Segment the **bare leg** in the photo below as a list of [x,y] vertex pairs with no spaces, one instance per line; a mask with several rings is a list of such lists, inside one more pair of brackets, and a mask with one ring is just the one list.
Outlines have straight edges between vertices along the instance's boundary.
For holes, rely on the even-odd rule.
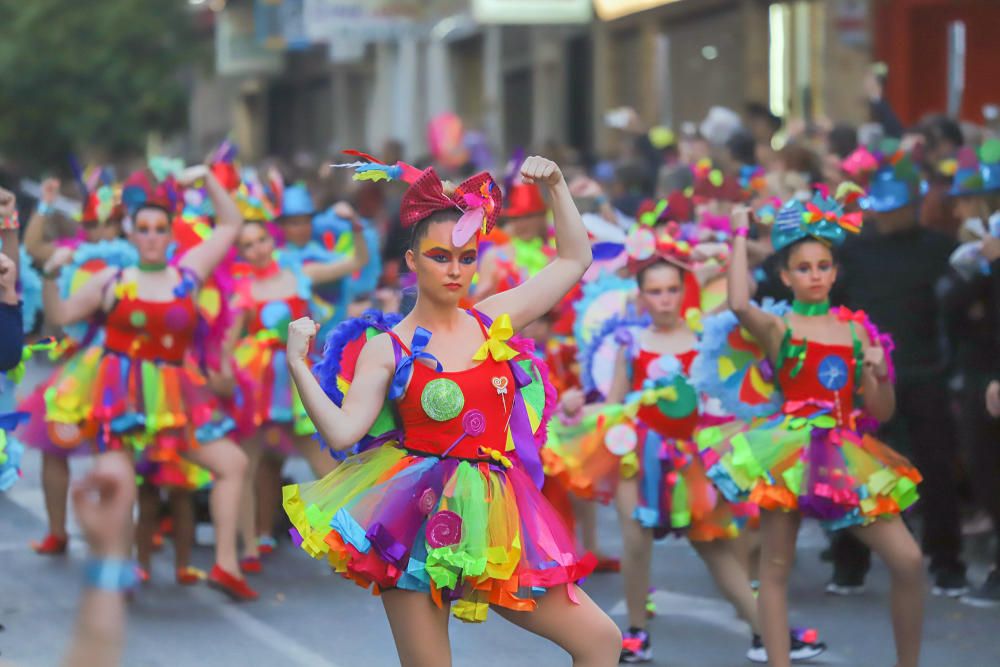
[[149,574],[151,568],[151,557],[153,549],[153,540],[159,521],[159,512],[161,499],[159,487],[147,483],[139,487],[138,501],[139,507],[139,514],[135,532],[137,559],[140,566]]
[[195,535],[195,520],[192,494],[186,490],[173,489],[169,494],[169,498],[174,525],[173,540],[175,556],[175,569],[179,570],[190,566],[191,558]]
[[317,479],[321,479],[331,472],[337,465],[338,462],[332,457],[328,451],[323,450],[319,442],[315,439],[309,436],[296,436],[293,441],[295,448],[300,455],[303,456],[311,468],[313,473]]
[[258,535],[265,535],[272,536],[274,532],[275,509],[281,505],[281,475],[285,459],[275,454],[266,454],[262,457],[259,467],[257,477],[257,505],[256,510]]
[[790,640],[788,616],[787,584],[794,561],[796,541],[801,518],[798,513],[761,510],[761,529],[762,549],[760,567],[760,589],[758,601],[759,624],[763,641],[772,667],[790,667]]
[[235,443],[227,439],[220,439],[187,452],[187,457],[211,472],[215,478],[211,493],[210,504],[216,539],[215,555],[217,564],[225,571],[235,576],[239,573],[236,552],[236,536],[243,480],[247,464],[246,455]]
[[257,490],[256,477],[262,453],[260,439],[255,436],[245,440],[242,446],[248,461],[244,478],[240,508],[239,533],[242,540],[243,556],[253,558],[259,557],[257,540],[258,528],[256,520],[257,497]]
[[449,607],[438,608],[427,593],[394,589],[382,592],[381,597],[394,639],[401,667],[451,667],[451,651],[448,630]]
[[583,551],[593,553],[599,558],[603,557],[598,546],[596,512],[596,503],[592,501],[588,501],[572,497],[572,501],[573,509],[580,527],[580,538]]
[[908,529],[899,517],[885,520],[879,520],[867,526],[854,528],[852,532],[883,559],[891,573],[891,612],[899,667],[917,667],[920,653],[924,602],[926,590],[923,568],[923,557],[920,549]]
[[622,642],[621,633],[614,623],[583,590],[576,587],[576,595],[580,604],[575,604],[570,600],[566,590],[561,586],[547,592],[538,602],[537,609],[529,612],[520,612],[494,606],[495,611],[512,623],[528,631],[554,642],[571,655],[574,667],[607,667],[618,664]]
[[61,539],[66,539],[67,535],[66,527],[68,491],[70,476],[69,465],[66,457],[43,453],[42,458],[42,480],[46,509],[49,520],[49,534]]
[[740,617],[750,625],[754,634],[760,634],[757,613],[757,606],[744,564],[735,540],[717,540],[708,542],[690,542],[707,567],[721,593],[733,606]]
[[623,538],[622,571],[629,626],[635,628],[644,629],[646,625],[646,602],[650,578],[652,543],[652,531],[641,526],[633,517],[633,513],[638,504],[638,484],[636,479],[620,481],[616,497],[616,506]]

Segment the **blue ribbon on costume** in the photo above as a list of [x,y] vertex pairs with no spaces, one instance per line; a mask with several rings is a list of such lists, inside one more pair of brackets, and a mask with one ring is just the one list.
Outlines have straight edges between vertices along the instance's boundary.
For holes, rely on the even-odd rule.
[[644,527],[653,528],[660,524],[661,520],[660,511],[661,485],[663,480],[661,454],[663,438],[652,429],[647,426],[641,453],[643,475],[640,484],[640,502],[633,515]]
[[394,400],[402,396],[408,384],[413,372],[413,366],[417,359],[425,359],[434,362],[436,371],[440,373],[443,369],[442,364],[431,354],[425,351],[426,347],[431,339],[431,332],[421,327],[417,327],[411,343],[411,354],[403,357],[397,366],[388,395],[389,399]]

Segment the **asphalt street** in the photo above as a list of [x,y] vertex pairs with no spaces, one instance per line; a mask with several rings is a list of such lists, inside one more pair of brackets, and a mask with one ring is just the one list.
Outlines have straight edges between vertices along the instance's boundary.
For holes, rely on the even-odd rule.
[[[366,591],[329,573],[327,568],[286,543],[265,562],[265,572],[252,580],[262,599],[252,604],[233,604],[206,587],[183,588],[173,585],[170,543],[154,562],[153,580],[130,605],[124,664],[130,667],[243,667],[250,666],[315,667],[392,666],[398,662],[380,602]],[[71,550],[65,557],[39,557],[29,549],[28,541],[44,536],[45,518],[37,452],[27,453],[23,478],[8,494],[0,494],[0,625],[0,663],[42,667],[58,663],[72,629],[86,549],[74,525]],[[656,544],[653,572],[658,615],[651,623],[656,665],[675,667],[739,667],[750,664],[743,658],[750,641],[748,631],[718,594],[707,572],[685,541],[671,540]],[[838,599],[822,593],[830,567],[818,557],[826,542],[818,527],[807,523],[800,538],[797,564],[790,587],[793,625],[818,627],[831,650],[812,664],[863,667],[891,667],[894,663],[888,611],[888,575],[880,563],[873,568],[866,595]],[[1000,665],[1000,610],[980,610],[928,595],[924,661],[926,667],[995,667]],[[455,667],[495,667],[515,665],[550,667],[570,665],[569,657],[544,640],[530,636],[493,614],[487,624],[469,625],[454,621],[451,626]],[[586,581],[585,589],[621,624],[625,621],[620,576],[604,574]],[[599,515],[601,540],[609,553],[621,552],[614,512],[605,509]],[[985,576],[985,543],[969,541],[970,579],[979,583]],[[211,562],[211,529],[201,526],[195,563],[208,570]],[[305,476],[305,466],[293,461],[287,469],[292,476]],[[74,462],[74,475],[79,475],[89,463]]]

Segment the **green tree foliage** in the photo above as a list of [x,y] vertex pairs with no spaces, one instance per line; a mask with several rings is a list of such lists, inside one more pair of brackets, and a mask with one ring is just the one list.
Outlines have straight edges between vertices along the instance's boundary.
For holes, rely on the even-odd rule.
[[27,166],[64,168],[69,153],[98,150],[112,157],[142,151],[148,132],[168,133],[187,126],[187,97],[184,74],[195,55],[197,42],[192,17],[183,0],[0,0],[0,154]]

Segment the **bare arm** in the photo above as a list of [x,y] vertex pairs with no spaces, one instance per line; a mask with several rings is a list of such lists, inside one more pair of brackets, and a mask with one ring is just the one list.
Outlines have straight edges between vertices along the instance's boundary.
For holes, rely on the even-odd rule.
[[393,358],[388,336],[377,336],[364,346],[359,357],[353,381],[347,393],[342,407],[337,407],[324,391],[306,363],[305,356],[308,352],[310,342],[320,327],[309,318],[302,318],[289,325],[288,352],[289,370],[305,409],[324,441],[335,450],[348,449],[362,438],[373,425],[384,403],[392,373],[388,360]]
[[627,347],[623,345],[617,352],[613,380],[606,399],[606,404],[619,404],[623,402],[628,392],[629,387]]
[[68,248],[60,248],[48,261],[44,269],[43,298],[43,307],[46,320],[54,326],[60,327],[89,319],[100,309],[107,285],[113,278],[117,271],[115,267],[107,267],[88,281],[74,294],[64,301],[61,296],[55,279],[64,263],[64,255],[72,256]]
[[350,258],[327,263],[311,263],[304,266],[303,271],[314,283],[319,284],[332,282],[359,270],[368,264],[370,257],[370,249],[359,216],[349,204],[342,202],[334,206],[334,213],[342,218],[351,219],[355,244],[354,252]]
[[[15,275],[19,269],[19,234],[18,227],[0,229],[0,242],[2,242],[2,252],[14,263]],[[0,187],[0,217],[5,223],[9,220],[16,223],[16,198],[13,193]]]
[[864,346],[864,363],[861,384],[861,392],[865,410],[871,417],[883,423],[889,420],[895,412],[896,404],[894,387],[888,375],[888,365],[884,349],[871,341],[866,331],[861,330],[861,335]]
[[57,179],[46,179],[41,186],[41,194],[40,203],[29,219],[24,236],[24,242],[28,253],[38,265],[44,265],[51,256],[56,247],[54,243],[45,240],[44,233],[47,216],[42,214],[43,207],[51,207],[58,197],[60,184]]
[[210,237],[185,254],[181,261],[181,266],[191,270],[203,281],[207,279],[222,260],[234,243],[243,225],[243,220],[234,200],[211,172],[203,168],[193,168],[187,179],[203,177],[210,198],[216,213],[216,224]]
[[[98,457],[88,474],[75,485],[72,493],[76,517],[84,531],[90,548],[90,557],[96,561],[109,560],[128,564],[131,552],[131,527],[132,507],[135,501],[134,471],[124,457]],[[126,619],[125,591],[99,588],[89,584],[84,590],[78,611],[75,632],[63,663],[67,667],[114,667],[120,664],[124,642]]]
[[[750,301],[750,279],[747,252],[747,240],[744,232],[735,234],[733,241],[733,249],[729,267],[727,286],[727,299],[729,307],[738,318],[741,325],[745,327],[764,349],[772,359],[776,358],[784,332],[784,324],[781,319],[752,305]],[[736,230],[746,230],[749,222],[749,208],[739,207],[733,212],[733,225]]]
[[29,220],[24,235],[24,242],[28,255],[38,263],[44,265],[52,255],[56,247],[54,243],[44,239],[44,229],[47,217],[40,215],[36,209]]
[[521,172],[525,182],[541,182],[547,186],[551,197],[555,223],[557,257],[536,275],[517,287],[481,301],[480,309],[492,319],[505,313],[509,314],[514,330],[519,330],[549,311],[577,284],[592,262],[592,253],[588,234],[561,172],[555,163],[540,157],[530,157],[522,167]]

